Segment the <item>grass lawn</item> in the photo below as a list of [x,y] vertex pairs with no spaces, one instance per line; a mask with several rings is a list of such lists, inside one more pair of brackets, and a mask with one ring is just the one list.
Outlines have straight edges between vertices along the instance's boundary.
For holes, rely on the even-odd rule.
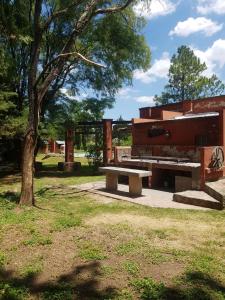
[[98,196],[91,197],[87,192],[80,192],[67,186],[96,180],[104,178],[95,174],[90,175],[90,170],[85,159],[79,159],[84,165],[80,173],[68,174],[56,171],[55,164],[62,158],[51,158],[43,160],[41,155],[38,159],[44,162],[44,171],[37,173],[35,181],[37,207],[18,207],[17,203],[20,187],[20,178],[19,174],[7,175],[2,175],[0,179],[0,299],[29,299],[62,300],[78,299],[82,300],[101,299],[115,299],[119,300],[144,299],[225,299],[225,213],[220,211],[199,211],[149,208]]

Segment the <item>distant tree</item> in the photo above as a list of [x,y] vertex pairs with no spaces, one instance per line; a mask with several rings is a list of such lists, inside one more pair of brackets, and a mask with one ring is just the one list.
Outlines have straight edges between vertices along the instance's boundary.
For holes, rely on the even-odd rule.
[[[119,146],[131,145],[131,131],[128,125],[124,124],[117,124],[113,126],[113,135],[114,143]],[[121,115],[117,120],[118,121],[124,121],[124,120]]]
[[8,55],[2,46],[0,49],[0,67],[1,65],[0,72],[0,137],[12,137],[16,135],[21,135],[25,129],[24,125],[25,117],[25,112],[23,113],[19,110],[16,104],[18,100],[18,94],[14,90],[12,86],[12,82],[14,79],[15,75],[13,71],[13,63],[9,59]]
[[212,77],[208,77],[204,76],[204,72],[207,68],[205,63],[201,63],[200,60],[189,47],[185,46],[178,47],[177,54],[173,55],[171,59],[171,63],[168,76],[169,80],[164,89],[161,95],[156,95],[154,100],[159,104],[165,104],[173,102],[178,102],[190,99],[195,99],[205,97],[221,95],[225,92],[225,86],[222,81],[218,79],[216,75],[212,75]]

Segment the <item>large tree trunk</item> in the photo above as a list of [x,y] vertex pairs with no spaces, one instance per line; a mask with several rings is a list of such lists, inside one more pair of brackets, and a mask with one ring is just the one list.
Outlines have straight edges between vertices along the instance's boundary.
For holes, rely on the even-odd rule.
[[40,107],[40,102],[36,94],[33,92],[30,98],[29,117],[29,122],[24,141],[23,153],[22,162],[22,183],[20,199],[20,204],[31,205],[35,205],[34,192],[34,170],[35,150],[37,142],[38,132],[39,117]]
[[34,152],[36,144],[36,139],[35,134],[31,131],[25,136],[23,153],[22,172],[22,183],[20,200],[20,204],[33,205],[35,204],[34,197],[34,186],[33,182],[34,164]]

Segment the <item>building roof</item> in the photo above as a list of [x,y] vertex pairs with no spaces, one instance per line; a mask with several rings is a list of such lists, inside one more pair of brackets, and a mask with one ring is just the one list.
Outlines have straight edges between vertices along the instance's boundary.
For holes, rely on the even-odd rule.
[[217,112],[206,112],[208,113],[204,113],[188,114],[180,116],[176,116],[173,118],[169,120],[171,120],[188,119],[196,118],[211,117],[217,116],[220,114]]

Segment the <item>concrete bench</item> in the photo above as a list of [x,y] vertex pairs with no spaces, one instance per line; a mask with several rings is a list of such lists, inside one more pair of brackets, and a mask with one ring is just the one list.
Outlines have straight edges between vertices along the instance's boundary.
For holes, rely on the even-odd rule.
[[151,171],[140,170],[136,169],[123,168],[115,167],[102,167],[98,169],[106,174],[106,189],[111,190],[117,190],[118,186],[118,176],[121,175],[128,176],[129,178],[129,194],[133,196],[140,196],[142,193],[142,177],[148,177],[152,175]]

